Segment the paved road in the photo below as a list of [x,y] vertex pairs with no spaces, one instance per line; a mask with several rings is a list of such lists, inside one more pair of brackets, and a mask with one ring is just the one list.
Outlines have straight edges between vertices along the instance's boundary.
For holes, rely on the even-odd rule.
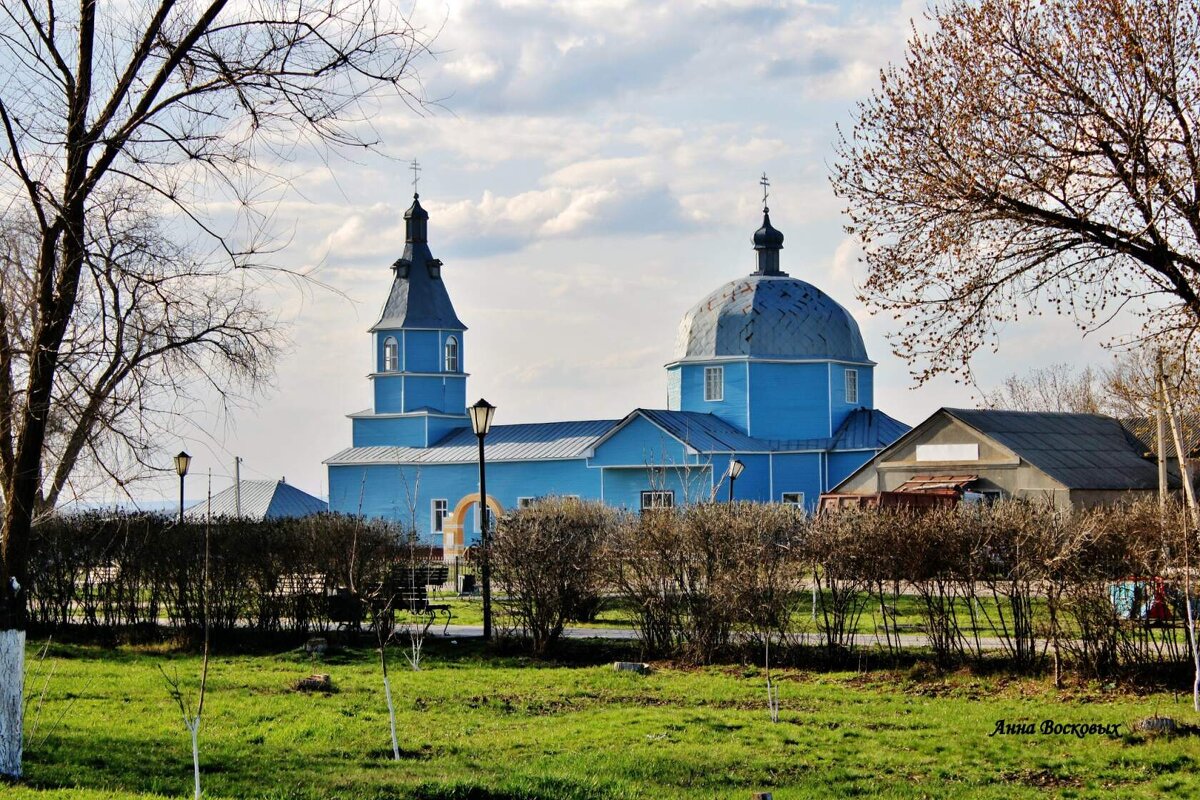
[[[615,640],[632,640],[638,638],[638,633],[631,628],[569,627],[564,629],[564,637],[578,639],[593,638]],[[444,637],[449,639],[482,637],[482,625],[460,625],[450,624]],[[902,633],[899,637],[901,646],[905,648],[928,647],[928,639],[924,634]],[[980,646],[983,650],[990,651],[1003,650],[1006,646],[1001,639],[993,637],[980,637]],[[872,635],[862,634],[858,638],[858,645],[862,647],[873,647],[876,643],[876,637]],[[443,634],[442,626],[436,624],[429,629],[429,635],[442,638]],[[878,638],[878,645],[886,648],[886,641],[881,634]],[[815,634],[810,635],[815,639]]]

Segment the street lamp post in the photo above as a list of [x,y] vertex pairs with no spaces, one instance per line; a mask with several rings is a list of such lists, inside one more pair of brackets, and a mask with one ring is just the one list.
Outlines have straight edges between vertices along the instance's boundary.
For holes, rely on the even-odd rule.
[[179,521],[181,525],[184,520],[184,480],[189,468],[191,457],[184,451],[182,451],[174,457],[175,468],[180,480],[179,501]]
[[728,471],[729,482],[728,487],[728,502],[732,503],[734,494],[734,482],[740,475],[746,466],[740,460],[734,459],[730,463]]
[[482,525],[481,569],[483,606],[483,638],[490,641],[492,632],[491,588],[490,581],[490,546],[491,542],[490,523],[490,516],[487,503],[484,441],[490,429],[495,411],[495,407],[482,398],[468,409],[473,430],[478,440],[479,474],[479,503]]

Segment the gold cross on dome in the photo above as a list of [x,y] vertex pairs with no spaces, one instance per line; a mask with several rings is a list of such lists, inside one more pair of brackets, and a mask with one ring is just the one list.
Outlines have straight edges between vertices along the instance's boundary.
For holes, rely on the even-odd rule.
[[417,160],[414,157],[409,167],[413,173],[413,177],[412,184],[413,182],[414,193],[418,190],[419,173],[421,168]]
[[761,176],[759,183],[763,188],[763,205],[766,206],[769,192],[769,180],[765,172]]

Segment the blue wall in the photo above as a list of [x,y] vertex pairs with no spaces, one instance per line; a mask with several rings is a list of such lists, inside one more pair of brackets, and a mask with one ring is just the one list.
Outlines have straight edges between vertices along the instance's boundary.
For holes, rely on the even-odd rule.
[[755,437],[786,440],[820,438],[830,436],[828,363],[750,363],[750,400],[752,404],[749,434]]
[[815,510],[820,494],[823,490],[824,465],[822,453],[800,453],[796,454],[777,454],[772,457],[775,470],[772,501],[779,502],[784,492],[804,492],[806,508],[810,511]]
[[[837,364],[832,364],[831,399],[832,397],[831,415],[835,432],[851,411],[861,407],[873,408],[873,368],[868,366],[853,366]],[[845,372],[852,369],[858,371],[858,401],[854,403],[848,403],[846,399],[845,384]]]
[[657,470],[649,468],[619,468],[611,467],[603,469],[603,498],[606,505],[637,511],[641,506],[641,492],[651,490],[670,490],[675,492],[674,501],[676,506],[709,500],[712,485],[711,468],[707,464],[692,468],[678,467],[667,467]]
[[686,453],[683,445],[660,428],[644,418],[639,416],[630,421],[627,425],[598,447],[589,463],[596,466],[680,465],[693,462],[696,458]]
[[868,461],[875,456],[875,451],[844,451],[831,453],[828,458],[828,482],[826,491],[835,486]]
[[[744,432],[747,427],[747,373],[746,362],[691,363],[671,368],[680,372],[680,410],[713,414]],[[704,368],[713,366],[723,367],[723,401],[705,401],[704,396]]]
[[[361,513],[369,517],[383,517],[407,523],[415,516],[417,531],[425,538],[433,537],[434,543],[440,543],[440,535],[434,536],[432,530],[432,500],[446,499],[450,513],[464,496],[478,491],[478,470],[476,462],[466,464],[329,466],[330,511],[358,514],[361,493]],[[577,495],[585,499],[600,499],[600,470],[589,470],[581,459],[557,461],[489,463],[487,469],[488,493],[506,509],[516,508],[518,497],[534,497],[552,494]],[[474,514],[469,514],[464,525],[466,541],[471,542],[475,533]]]

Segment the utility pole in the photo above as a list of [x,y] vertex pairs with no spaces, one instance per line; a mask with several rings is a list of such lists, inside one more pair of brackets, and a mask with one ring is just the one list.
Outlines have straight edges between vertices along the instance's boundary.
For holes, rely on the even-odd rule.
[[241,518],[242,513],[240,483],[240,465],[243,459],[239,456],[235,456],[235,518]]

